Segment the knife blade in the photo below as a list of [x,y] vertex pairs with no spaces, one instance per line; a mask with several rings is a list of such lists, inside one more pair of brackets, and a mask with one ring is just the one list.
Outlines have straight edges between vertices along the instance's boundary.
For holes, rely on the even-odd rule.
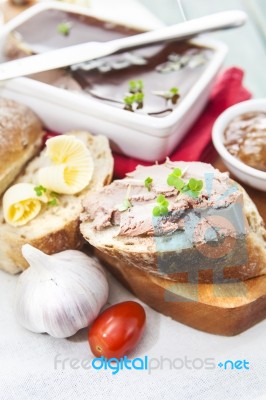
[[235,10],[222,12],[191,20],[174,25],[135,35],[106,42],[90,42],[53,50],[0,64],[0,81],[17,77],[68,66],[110,55],[120,51],[127,50],[174,40],[183,40],[191,38],[202,33],[210,32],[223,29],[235,28],[241,26],[246,22],[247,16],[243,11]]

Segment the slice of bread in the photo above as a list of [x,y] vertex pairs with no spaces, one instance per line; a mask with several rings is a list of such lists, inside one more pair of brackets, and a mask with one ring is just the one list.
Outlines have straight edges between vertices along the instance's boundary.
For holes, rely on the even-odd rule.
[[44,133],[42,127],[41,121],[39,119],[29,108],[10,99],[0,98],[0,174],[0,196],[18,175],[26,163],[39,152],[42,144],[42,137]]
[[[170,281],[184,283],[188,282],[193,283],[197,282],[202,283],[225,282],[232,279],[243,280],[266,274],[266,232],[264,224],[255,205],[244,190],[238,185],[237,197],[243,199],[243,211],[246,221],[246,233],[241,235],[236,239],[229,234],[226,251],[222,257],[205,253],[206,243],[198,245],[193,244],[189,246],[172,248],[162,252],[158,250],[158,244],[161,237],[148,234],[131,235],[121,234],[121,221],[117,223],[113,213],[107,224],[108,210],[110,216],[113,205],[110,198],[116,193],[116,202],[119,203],[117,193],[122,182],[117,180],[117,186],[113,187],[114,183],[103,189],[95,197],[95,201],[100,198],[105,201],[104,205],[94,209],[95,219],[91,218],[90,205],[94,195],[89,195],[84,203],[85,207],[80,228],[85,239],[93,246],[102,252],[108,255],[108,263],[113,265],[116,270],[116,263],[122,261],[137,272],[142,271]],[[143,219],[133,219],[129,209],[123,215],[123,222],[127,219],[129,227],[135,228],[139,221],[144,225]],[[141,218],[148,212],[142,204],[138,205],[135,200],[132,210],[138,208],[135,214]],[[144,191],[134,194],[129,200],[134,202],[134,197],[142,198]],[[163,262],[167,263],[170,267],[166,273]],[[96,223],[98,219],[103,225],[99,228]],[[131,175],[126,181],[134,180],[135,176]],[[147,196],[153,196],[152,192],[147,192]],[[213,248],[208,244],[208,251]],[[146,176],[151,176],[147,170]],[[105,199],[109,197],[109,204]],[[225,245],[222,241],[221,246]]]
[[214,334],[226,336],[233,336],[241,333],[266,318],[266,275],[232,284],[216,284],[205,283],[193,285],[194,284],[179,283],[167,280],[146,272],[124,262],[123,258],[114,260],[114,258],[96,249],[95,255],[101,260],[114,276],[138,298],[155,310],[181,323],[202,331]]
[[[48,254],[59,252],[68,249],[76,249],[81,247],[84,242],[79,230],[79,217],[82,210],[82,200],[89,191],[94,191],[111,182],[113,170],[113,160],[107,137],[101,136],[94,136],[86,132],[73,131],[68,133],[84,141],[91,152],[94,162],[94,171],[92,179],[88,186],[78,194],[74,195],[61,195],[59,199],[59,205],[51,207],[44,206],[40,214],[34,219],[25,225],[20,227],[13,227],[4,222],[2,209],[0,215],[0,239],[1,243],[0,250],[0,268],[10,273],[14,274],[28,267],[28,265],[21,253],[21,246],[27,242]],[[39,156],[34,158],[28,165],[25,170],[14,183],[22,182],[35,183],[36,173],[43,165],[44,161],[43,152]]]

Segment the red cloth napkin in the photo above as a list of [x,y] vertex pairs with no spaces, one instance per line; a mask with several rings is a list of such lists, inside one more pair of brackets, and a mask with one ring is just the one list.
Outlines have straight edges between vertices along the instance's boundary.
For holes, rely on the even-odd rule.
[[[211,140],[212,127],[216,119],[224,110],[233,105],[240,102],[251,98],[251,93],[243,87],[243,83],[244,71],[238,68],[232,67],[223,72],[218,78],[214,86],[208,102],[204,110],[193,126],[182,141],[169,157],[173,161],[200,161],[211,162],[215,153]],[[153,164],[146,162],[140,160],[128,157],[124,155],[114,153],[115,166],[114,169],[114,176],[117,178],[123,178],[127,172],[134,170],[138,164],[147,165]]]

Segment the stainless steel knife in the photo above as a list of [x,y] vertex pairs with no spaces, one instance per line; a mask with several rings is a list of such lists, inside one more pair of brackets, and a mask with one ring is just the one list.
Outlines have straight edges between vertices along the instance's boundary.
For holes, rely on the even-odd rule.
[[244,11],[234,10],[214,14],[191,20],[182,23],[127,37],[106,42],[90,42],[58,49],[12,61],[5,62],[0,65],[0,81],[17,77],[33,74],[39,72],[68,66],[110,55],[121,51],[169,41],[177,41],[191,38],[203,33],[219,30],[233,28],[242,26],[246,21],[247,17]]

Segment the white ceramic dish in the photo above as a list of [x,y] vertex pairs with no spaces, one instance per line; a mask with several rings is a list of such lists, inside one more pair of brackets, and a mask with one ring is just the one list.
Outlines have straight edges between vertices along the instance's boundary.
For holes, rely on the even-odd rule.
[[230,154],[223,144],[224,140],[224,133],[227,126],[233,118],[241,114],[254,111],[262,111],[266,112],[266,99],[254,99],[252,100],[244,101],[229,108],[220,115],[214,124],[212,136],[214,146],[226,165],[230,172],[241,181],[259,190],[266,191],[266,172],[260,171],[245,164]]
[[[228,48],[222,43],[205,38],[193,41],[195,44],[210,48],[214,50],[213,56],[197,82],[170,115],[162,118],[156,118],[148,115],[132,113],[97,101],[89,97],[54,87],[50,85],[27,78],[19,78],[4,82],[0,88],[0,96],[14,99],[28,105],[40,116],[47,128],[60,132],[72,129],[86,129],[95,134],[103,134],[108,136],[114,149],[133,157],[148,161],[161,160],[167,156],[182,139],[201,112],[207,101],[214,81],[221,67]],[[42,11],[52,8],[94,16],[102,19],[101,13],[80,7],[56,2],[58,3],[40,3],[20,15],[2,28],[0,35],[0,53],[2,50],[8,33],[33,16]]]

